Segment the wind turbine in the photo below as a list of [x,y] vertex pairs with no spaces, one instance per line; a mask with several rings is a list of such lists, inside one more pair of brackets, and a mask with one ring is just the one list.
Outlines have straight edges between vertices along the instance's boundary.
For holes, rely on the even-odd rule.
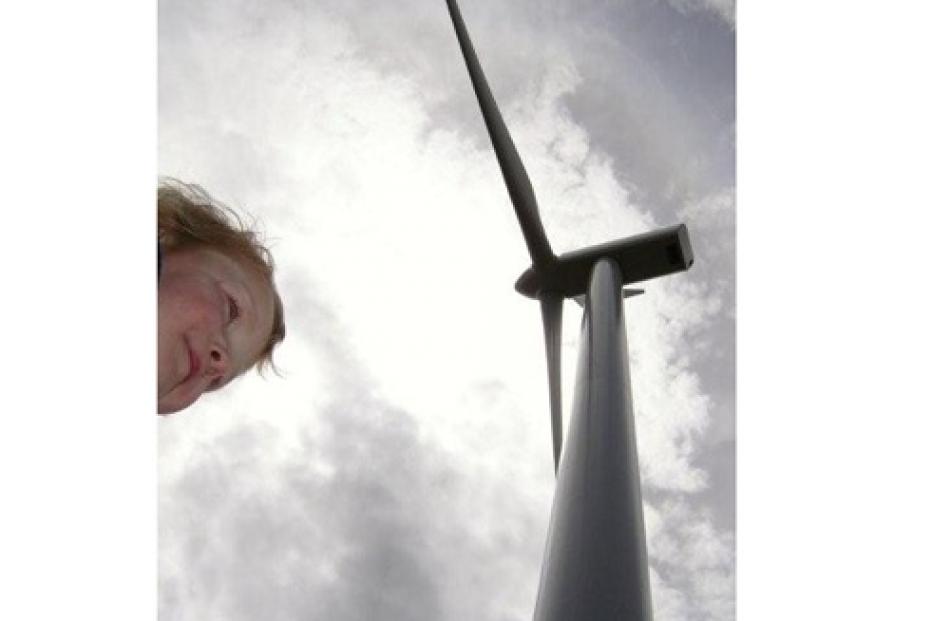
[[[624,285],[686,270],[694,263],[686,226],[681,224],[555,256],[545,234],[531,184],[482,71],[455,0],[446,1],[472,84],[533,264],[515,282],[516,291],[540,301],[546,353],[556,487],[534,617],[535,621],[653,620],[622,300],[643,290],[622,290]],[[571,425],[562,461],[560,350],[563,300],[568,297],[583,300],[582,332]]]

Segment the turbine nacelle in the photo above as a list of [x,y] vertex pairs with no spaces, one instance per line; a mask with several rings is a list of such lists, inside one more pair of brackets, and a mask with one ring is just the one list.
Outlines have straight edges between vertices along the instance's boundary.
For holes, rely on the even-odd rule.
[[686,270],[693,264],[693,256],[686,225],[680,224],[647,233],[633,236],[560,255],[554,262],[543,265],[534,264],[520,276],[515,285],[516,291],[530,298],[538,300],[542,293],[557,294],[564,298],[582,296],[586,291],[593,266],[600,258],[612,258],[620,268],[624,284],[639,282]]

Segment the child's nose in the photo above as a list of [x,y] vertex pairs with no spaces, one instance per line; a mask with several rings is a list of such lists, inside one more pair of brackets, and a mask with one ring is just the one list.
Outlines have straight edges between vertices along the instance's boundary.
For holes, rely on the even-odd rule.
[[230,359],[228,354],[226,348],[218,345],[212,345],[210,353],[210,358],[209,369],[216,377],[225,377],[230,370]]

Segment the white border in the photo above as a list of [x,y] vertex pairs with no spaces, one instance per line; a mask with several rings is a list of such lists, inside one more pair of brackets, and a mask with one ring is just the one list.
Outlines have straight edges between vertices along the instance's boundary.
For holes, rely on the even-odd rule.
[[156,546],[154,370],[155,281],[154,202],[155,169],[156,19],[152,2],[58,2],[4,6],[0,20],[0,75],[4,76],[3,112],[0,116],[0,158],[3,166],[4,242],[0,247],[3,270],[0,322],[4,335],[0,445],[0,471],[3,506],[0,531],[0,571],[3,577],[0,619],[153,619],[156,608]]
[[946,10],[937,3],[746,3],[739,10],[738,231],[738,447],[738,610],[740,619],[924,619],[946,615],[943,579],[948,551],[947,452],[946,357],[950,345],[945,246],[948,203],[946,186],[948,122]]

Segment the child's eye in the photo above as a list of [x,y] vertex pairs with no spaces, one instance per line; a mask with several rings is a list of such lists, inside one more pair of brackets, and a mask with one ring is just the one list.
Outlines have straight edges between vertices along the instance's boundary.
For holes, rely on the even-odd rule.
[[240,315],[240,308],[234,298],[228,295],[228,322],[229,324],[235,321]]

